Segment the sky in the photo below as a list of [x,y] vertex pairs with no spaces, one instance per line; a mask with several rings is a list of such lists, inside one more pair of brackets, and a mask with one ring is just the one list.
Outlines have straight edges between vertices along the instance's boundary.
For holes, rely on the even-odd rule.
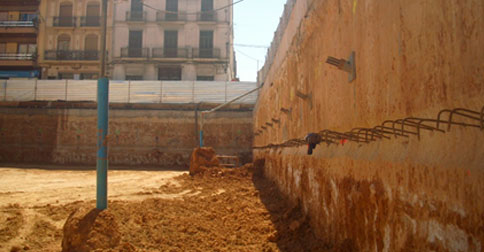
[[[257,76],[257,72],[264,64],[266,53],[279,23],[279,19],[282,14],[286,0],[245,0],[234,5],[234,49],[236,53],[237,69],[237,75],[241,81],[256,81]],[[265,46],[268,48],[260,48],[246,47],[241,45],[248,45]]]

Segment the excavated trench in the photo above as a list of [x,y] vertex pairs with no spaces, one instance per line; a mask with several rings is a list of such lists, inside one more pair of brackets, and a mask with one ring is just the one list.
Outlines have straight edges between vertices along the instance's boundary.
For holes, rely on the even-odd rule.
[[[316,237],[309,225],[309,220],[297,204],[291,204],[281,193],[275,184],[261,176],[260,167],[254,169],[252,165],[233,169],[213,168],[191,177],[187,173],[165,175],[144,183],[144,179],[135,175],[141,171],[125,171],[121,174],[110,174],[114,185],[124,178],[135,177],[130,184],[118,184],[130,193],[123,194],[113,189],[113,195],[107,210],[97,214],[97,219],[90,223],[95,232],[86,233],[88,228],[81,225],[82,234],[78,234],[84,241],[86,251],[94,250],[109,251],[327,251],[336,249],[330,243]],[[44,188],[36,193],[31,191],[32,197],[42,197],[43,191],[49,200],[38,201],[34,198],[16,201],[11,197],[23,193],[14,191],[14,187],[9,189],[1,188],[4,197],[0,197],[0,251],[61,251],[63,237],[69,232],[64,225],[68,217],[81,209],[94,209],[95,201],[85,196],[80,187],[92,189],[92,185],[80,185],[73,187],[61,187],[61,201],[54,201],[55,197],[49,198],[49,188]],[[67,176],[61,171],[29,170],[9,169],[9,177],[18,172],[25,180],[25,184],[34,179],[40,182],[39,175],[55,181],[55,171],[60,177]],[[144,176],[155,178],[160,172],[150,172]],[[65,251],[73,249],[68,247],[64,244]]]

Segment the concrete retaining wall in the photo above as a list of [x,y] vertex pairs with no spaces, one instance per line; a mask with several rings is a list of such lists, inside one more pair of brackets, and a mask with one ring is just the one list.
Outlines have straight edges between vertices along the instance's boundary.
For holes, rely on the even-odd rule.
[[[17,165],[34,164],[46,164],[96,166],[96,138],[97,112],[94,103],[76,103],[28,102],[26,103],[2,103],[0,107],[0,163]],[[153,168],[188,169],[190,152],[199,144],[195,112],[196,105],[128,104],[117,104],[112,106],[109,112],[109,165],[133,168]],[[245,162],[251,160],[252,132],[252,113],[250,105],[234,105],[226,110],[210,115],[204,126],[205,136],[205,145],[214,147],[218,154],[237,155]],[[204,106],[197,109],[206,110],[214,106]]]
[[[254,131],[258,130],[273,118],[279,120],[256,137],[253,145],[262,146],[281,143],[294,138],[302,139],[308,133],[326,129],[345,132],[357,127],[374,127],[386,120],[409,117],[436,118],[439,111],[461,107],[480,112],[484,104],[484,31],[484,3],[478,0],[460,1],[413,0],[381,1],[336,0],[316,1],[297,0],[286,29],[271,67],[264,70],[264,83],[255,112]],[[254,159],[265,159],[265,175],[277,182],[281,189],[293,200],[301,203],[317,233],[334,245],[367,251],[429,251],[481,251],[484,247],[484,204],[482,199],[484,172],[484,131],[477,128],[453,126],[449,133],[423,132],[419,140],[416,136],[404,137],[393,137],[368,144],[349,143],[328,146],[324,144],[318,146],[312,156],[306,155],[306,147],[267,148],[254,151]],[[355,50],[357,79],[348,84],[348,74],[325,62],[327,57],[347,58]],[[312,99],[301,99],[297,93],[311,95]],[[282,113],[280,108],[291,109],[290,113]],[[461,117],[456,117],[456,121],[469,122]],[[294,25],[300,27],[294,33]]]

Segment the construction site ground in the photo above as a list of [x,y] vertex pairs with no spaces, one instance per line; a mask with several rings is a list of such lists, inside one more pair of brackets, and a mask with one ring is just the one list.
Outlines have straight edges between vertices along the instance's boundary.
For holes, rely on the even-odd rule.
[[[121,237],[120,243],[114,248],[102,249],[98,251],[325,251],[337,249],[313,234],[308,220],[297,205],[291,204],[282,195],[274,184],[242,167],[233,169],[215,168],[193,177],[186,172],[172,171],[109,171],[108,178],[109,212],[113,215]],[[63,226],[70,213],[82,207],[94,208],[96,191],[96,171],[81,171],[34,169],[0,168],[0,251],[60,251],[63,237]]]

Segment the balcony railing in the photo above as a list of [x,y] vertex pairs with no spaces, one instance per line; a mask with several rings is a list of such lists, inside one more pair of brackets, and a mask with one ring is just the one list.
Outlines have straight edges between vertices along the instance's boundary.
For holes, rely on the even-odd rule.
[[193,57],[196,58],[220,58],[220,49],[218,48],[193,48]]
[[47,60],[99,60],[99,51],[82,51],[60,50],[46,50],[45,53],[44,58]]
[[0,53],[0,60],[35,60],[36,58],[36,54],[30,53]]
[[208,22],[216,22],[217,20],[217,12],[213,11],[205,11],[197,13],[197,21]]
[[170,22],[183,21],[187,21],[187,16],[186,12],[172,12],[158,11],[156,17],[156,21],[159,22]]
[[99,27],[100,25],[100,16],[82,16],[80,20],[80,26],[83,27]]
[[126,21],[137,22],[145,22],[146,20],[146,11],[127,11],[126,14]]
[[76,17],[69,17],[56,16],[53,20],[53,26],[58,27],[76,27],[76,23],[77,19]]
[[0,21],[0,27],[32,27],[36,26],[36,22],[32,21]]
[[148,58],[149,56],[149,48],[132,48],[129,47],[125,48],[121,48],[121,57],[136,58]]
[[186,48],[153,48],[152,51],[152,58],[188,58],[188,49]]

